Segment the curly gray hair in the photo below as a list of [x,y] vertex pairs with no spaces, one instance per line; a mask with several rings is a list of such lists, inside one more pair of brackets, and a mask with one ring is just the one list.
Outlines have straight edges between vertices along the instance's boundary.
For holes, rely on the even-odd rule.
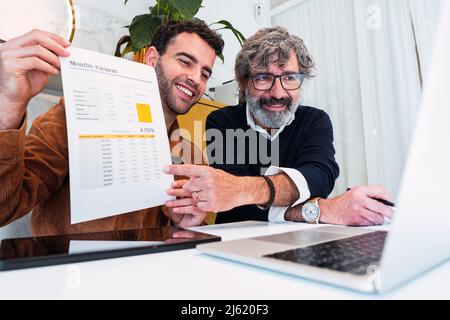
[[247,39],[236,58],[235,69],[236,80],[238,81],[241,93],[241,97],[243,97],[246,83],[251,74],[266,72],[270,64],[273,63],[272,57],[275,53],[279,56],[276,62],[279,66],[283,66],[289,59],[291,54],[291,50],[294,49],[302,72],[309,78],[315,77],[315,63],[313,58],[306,47],[303,40],[296,36],[291,34],[284,28],[277,26],[278,27],[267,28],[259,30],[255,35]]

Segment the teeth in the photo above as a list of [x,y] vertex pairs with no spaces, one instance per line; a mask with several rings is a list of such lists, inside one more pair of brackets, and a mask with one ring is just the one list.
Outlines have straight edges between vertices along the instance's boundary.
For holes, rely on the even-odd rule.
[[178,89],[191,97],[193,96],[193,92],[185,88],[178,85],[175,86],[178,88]]
[[270,108],[284,108],[284,104],[282,105],[266,105]]

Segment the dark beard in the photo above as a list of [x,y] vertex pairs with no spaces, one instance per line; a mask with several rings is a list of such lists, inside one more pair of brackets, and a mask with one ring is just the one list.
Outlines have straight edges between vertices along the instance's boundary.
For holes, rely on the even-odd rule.
[[198,86],[194,84],[189,80],[184,77],[180,77],[173,80],[174,81],[169,81],[166,76],[164,71],[160,63],[157,63],[155,70],[158,81],[158,84],[161,98],[163,105],[176,115],[184,115],[190,110],[192,106],[196,104],[200,98],[194,99],[194,101],[189,107],[184,110],[181,110],[177,107],[175,98],[172,95],[172,86],[175,86],[175,83],[184,82],[190,86],[190,87],[195,88],[194,96],[198,95]]
[[176,114],[178,114],[175,109],[171,106],[175,106],[175,102],[173,98],[170,93],[170,84],[166,77],[164,72],[161,67],[160,63],[158,63],[155,68],[155,70],[158,82],[159,90],[163,106],[165,106],[171,111]]

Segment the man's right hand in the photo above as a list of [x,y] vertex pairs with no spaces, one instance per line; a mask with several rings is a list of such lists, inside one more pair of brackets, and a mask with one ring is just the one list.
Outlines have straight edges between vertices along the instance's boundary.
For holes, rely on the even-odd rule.
[[66,48],[70,46],[69,42],[57,35],[47,32],[38,30],[34,30],[24,35],[13,39],[0,45],[0,130],[17,129],[20,125],[26,110],[27,105],[31,99],[42,91],[48,82],[49,75],[57,74],[60,68],[59,57],[68,57],[69,53]]
[[352,189],[337,197],[330,199],[324,199],[320,200],[319,204],[321,211],[320,223],[354,226],[361,226],[380,225],[384,223],[386,218],[391,219],[394,213],[392,208],[385,205],[375,199],[391,200],[391,197],[383,187],[379,186],[359,186]]
[[[373,198],[388,200],[392,198],[382,186],[360,186],[352,189],[337,197],[329,199],[321,199],[319,205],[321,213],[320,218],[320,223],[329,224],[351,226],[361,226],[380,225],[384,223],[386,218],[391,219],[393,215],[393,209],[381,203]],[[288,209],[285,214],[286,221],[293,221],[302,222],[303,220],[301,213],[302,204],[296,207]]]

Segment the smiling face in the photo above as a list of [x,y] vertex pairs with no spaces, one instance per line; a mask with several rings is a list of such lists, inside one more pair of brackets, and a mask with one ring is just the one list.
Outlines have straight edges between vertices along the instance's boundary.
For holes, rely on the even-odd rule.
[[[248,79],[246,87],[246,95],[247,105],[256,123],[266,129],[272,128],[277,129],[288,123],[293,117],[299,105],[300,99],[300,88],[295,90],[285,90],[281,84],[280,78],[277,78],[272,88],[265,91],[255,90],[252,79]],[[276,76],[286,74],[298,73],[300,69],[298,61],[294,50],[292,50],[289,59],[285,64],[281,66],[277,64],[278,58],[276,54],[272,57],[272,62],[264,73],[272,74]]]
[[146,62],[151,65],[156,64],[155,69],[157,75],[162,102],[165,109],[176,115],[181,115],[187,113],[192,106],[201,98],[205,91],[207,82],[211,75],[216,55],[214,49],[210,47],[206,41],[194,33],[188,33],[184,32],[173,38],[168,45],[166,51],[162,56],[158,56],[156,60]]

